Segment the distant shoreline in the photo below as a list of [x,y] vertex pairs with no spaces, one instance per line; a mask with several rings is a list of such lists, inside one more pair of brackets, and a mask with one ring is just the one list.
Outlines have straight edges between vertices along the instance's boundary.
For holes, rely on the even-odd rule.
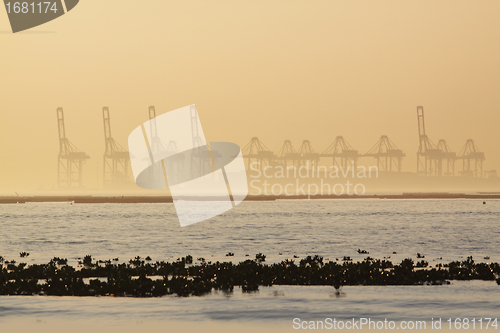
[[[275,196],[249,195],[244,201],[264,201],[287,200],[305,200],[309,199],[313,200],[330,199],[483,199],[500,199],[500,193],[495,192],[489,193],[468,194],[462,193],[417,193],[390,194],[376,195],[343,195],[339,196],[333,195],[317,195]],[[173,202],[171,196],[5,196],[0,198],[0,204],[49,203],[62,203],[67,202],[83,204],[112,203],[169,203]],[[219,197],[200,197],[195,200],[206,201],[216,201],[223,199]],[[191,198],[186,198],[186,200],[194,200]]]

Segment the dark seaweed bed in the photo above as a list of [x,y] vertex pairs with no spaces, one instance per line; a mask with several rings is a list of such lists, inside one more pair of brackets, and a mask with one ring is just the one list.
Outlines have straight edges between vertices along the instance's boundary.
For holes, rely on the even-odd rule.
[[342,262],[328,261],[319,256],[309,256],[297,262],[288,259],[276,264],[265,264],[265,255],[259,253],[254,260],[246,260],[236,264],[231,262],[207,262],[202,258],[198,258],[198,263],[194,265],[192,256],[187,256],[172,262],[154,262],[148,257],[144,260],[138,256],[127,263],[113,263],[118,260],[93,261],[91,256],[85,256],[77,268],[67,265],[67,259],[55,258],[46,264],[36,264],[30,265],[0,260],[0,295],[46,295],[69,296],[112,296],[157,297],[166,295],[197,296],[209,293],[214,289],[228,292],[232,292],[235,286],[240,286],[244,293],[258,290],[259,286],[286,285],[327,285],[338,289],[346,285],[397,285],[448,284],[450,280],[496,280],[500,285],[500,264],[475,263],[472,257],[431,268],[426,261],[415,262],[411,259],[404,259],[400,264],[394,264],[390,261],[374,259],[367,256],[363,261],[353,262],[347,257],[343,258]]

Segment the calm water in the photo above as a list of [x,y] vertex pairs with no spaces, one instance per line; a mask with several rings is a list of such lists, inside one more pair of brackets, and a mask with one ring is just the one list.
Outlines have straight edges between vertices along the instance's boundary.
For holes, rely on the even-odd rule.
[[[348,255],[357,260],[367,256],[357,254],[358,249],[369,251],[371,256],[377,258],[390,257],[395,263],[406,257],[416,258],[416,252],[425,255],[430,264],[459,260],[471,255],[478,261],[500,261],[500,201],[488,200],[486,206],[479,200],[286,200],[273,202],[245,202],[222,216],[180,229],[172,204],[42,204],[0,205],[0,256],[20,262],[43,263],[55,256],[69,258],[69,264],[76,264],[76,258],[89,254],[101,260],[117,258],[124,262],[136,256],[150,256],[155,260],[173,260],[190,253],[194,258],[203,257],[208,261],[227,260],[226,253],[235,252],[234,261],[240,261],[261,252],[267,255],[267,261],[274,262],[297,256],[320,254],[331,261]],[[75,320],[88,318],[110,320],[150,319],[159,320],[249,320],[290,321],[296,317],[313,320],[329,317],[346,318],[365,316],[391,320],[428,319],[439,317],[500,317],[500,287],[494,282],[454,282],[448,286],[376,287],[343,287],[343,297],[335,297],[331,287],[281,287],[261,288],[258,293],[244,294],[238,289],[231,295],[216,293],[201,297],[182,298],[170,297],[151,299],[24,297],[0,297],[0,318],[30,317],[51,317]],[[18,258],[22,250],[31,253],[28,258]]]

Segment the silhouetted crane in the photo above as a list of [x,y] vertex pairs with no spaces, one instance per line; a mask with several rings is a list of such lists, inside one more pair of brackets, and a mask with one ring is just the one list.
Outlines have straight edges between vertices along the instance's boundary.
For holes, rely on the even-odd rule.
[[163,142],[158,135],[157,129],[156,118],[156,111],[154,106],[150,106],[148,110],[149,116],[150,122],[149,120],[150,128],[150,135],[151,135],[149,144],[153,154],[156,156],[160,156],[164,152],[168,151],[167,147]]
[[461,175],[465,177],[483,177],[483,163],[485,159],[485,155],[483,151],[482,153],[472,139],[468,139],[465,145],[462,149],[459,154],[459,159],[463,159],[463,170]]
[[308,140],[303,140],[302,144],[299,150],[299,153],[301,157],[301,162],[305,165],[313,169],[317,167],[320,158],[320,154],[315,152],[310,141]]
[[295,151],[291,141],[289,140],[285,140],[283,145],[279,152],[278,153],[278,158],[284,166],[288,167],[288,162],[290,162],[291,166],[298,168],[300,167],[301,163],[301,153]]
[[419,148],[417,154],[417,173],[426,175],[431,176],[438,176],[442,174],[442,169],[441,167],[443,155],[441,150],[430,140],[426,134],[425,127],[424,110],[422,106],[418,106],[417,109],[418,126],[419,136]]
[[247,159],[248,164],[248,168],[250,171],[252,163],[256,163],[258,168],[252,167],[256,169],[262,170],[264,167],[269,166],[273,163],[275,157],[274,153],[267,148],[257,137],[253,137],[251,140],[242,150],[243,157]]
[[443,168],[442,164],[442,160],[446,162],[446,171],[444,175],[449,176],[454,176],[455,174],[455,162],[457,157],[455,152],[452,151],[445,140],[441,139],[438,143],[438,148],[441,152],[442,158],[440,161],[439,169],[442,173]]
[[81,152],[78,148],[69,141],[66,136],[64,114],[63,108],[57,108],[57,114],[58,122],[59,142],[60,148],[58,156],[58,188],[64,188],[83,187],[83,165],[86,160],[90,158],[85,152]]
[[398,172],[402,172],[402,159],[406,156],[386,135],[382,135],[376,144],[365,154],[362,156],[367,156],[374,157],[377,162],[377,168],[381,171],[393,171],[393,164]]
[[129,152],[124,149],[120,144],[113,139],[111,132],[110,117],[109,108],[104,106],[102,110],[104,127],[105,149],[103,157],[103,184],[104,188],[108,188],[114,186],[125,183],[130,180],[129,172],[130,168],[130,161]]
[[333,166],[342,167],[340,168],[346,169],[350,167],[357,169],[357,162],[360,155],[357,150],[354,150],[352,146],[341,136],[337,136],[333,143],[324,151],[320,154],[320,157],[331,157],[333,160]]

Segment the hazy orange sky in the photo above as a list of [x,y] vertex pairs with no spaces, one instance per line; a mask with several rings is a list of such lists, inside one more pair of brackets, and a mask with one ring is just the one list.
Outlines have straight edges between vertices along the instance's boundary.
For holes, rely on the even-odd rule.
[[101,171],[104,146],[101,108],[110,107],[113,136],[125,147],[130,131],[148,118],[147,109],[153,104],[159,113],[196,103],[206,137],[209,141],[231,141],[243,146],[254,136],[258,136],[269,148],[277,152],[285,139],[290,139],[298,147],[303,139],[310,139],[316,151],[322,152],[338,135],[342,135],[363,154],[385,133],[405,152],[404,171],[415,171],[418,142],[416,105],[424,105],[428,134],[435,143],[443,137],[457,153],[469,138],[473,138],[486,155],[485,170],[500,169],[500,36],[500,1],[377,1],[253,0],[249,1],[83,0],[72,11],[58,19],[22,33],[12,34],[5,9],[0,8],[0,153],[0,192],[4,194],[30,189],[55,187],[58,147],[56,107],[64,107],[67,135],[72,142],[91,156],[85,168],[85,185],[95,188],[97,167]]

